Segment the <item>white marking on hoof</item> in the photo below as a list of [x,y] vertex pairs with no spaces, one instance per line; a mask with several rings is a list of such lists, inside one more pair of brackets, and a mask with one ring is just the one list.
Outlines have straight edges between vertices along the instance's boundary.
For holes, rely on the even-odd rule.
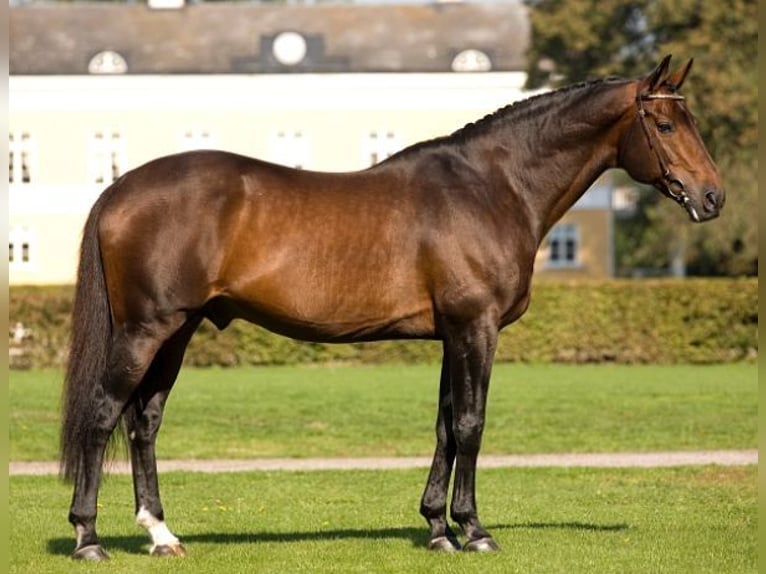
[[141,507],[136,516],[136,520],[137,524],[147,530],[152,540],[153,545],[151,552],[153,553],[157,547],[166,546],[181,546],[178,538],[172,534],[165,523],[152,515],[146,508]]
[[179,543],[174,545],[159,546],[155,546],[151,551],[151,556],[156,557],[186,557],[186,552],[185,547]]

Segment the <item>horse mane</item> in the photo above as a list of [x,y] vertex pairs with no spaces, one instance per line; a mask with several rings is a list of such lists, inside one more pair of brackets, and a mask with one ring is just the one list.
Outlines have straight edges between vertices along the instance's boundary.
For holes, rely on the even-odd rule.
[[505,122],[509,121],[514,122],[539,115],[541,111],[548,109],[573,95],[580,95],[582,91],[597,89],[604,86],[628,82],[625,78],[617,76],[610,76],[571,84],[552,90],[533,95],[504,106],[476,121],[468,123],[450,134],[419,142],[405,148],[388,158],[387,161],[427,149],[452,144],[461,144],[477,136],[485,134],[499,121]]

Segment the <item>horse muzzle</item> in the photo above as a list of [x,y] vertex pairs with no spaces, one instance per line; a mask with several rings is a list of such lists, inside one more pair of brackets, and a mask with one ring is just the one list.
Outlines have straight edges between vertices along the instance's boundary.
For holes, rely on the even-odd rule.
[[660,187],[662,192],[668,197],[680,204],[686,211],[693,222],[698,223],[717,218],[725,202],[725,195],[723,190],[710,186],[705,186],[699,193],[690,194],[680,180],[670,178],[665,180],[664,184]]
[[721,210],[725,202],[725,193],[720,189],[707,186],[700,192],[698,201],[688,198],[684,205],[692,220],[699,223],[713,219],[719,216]]

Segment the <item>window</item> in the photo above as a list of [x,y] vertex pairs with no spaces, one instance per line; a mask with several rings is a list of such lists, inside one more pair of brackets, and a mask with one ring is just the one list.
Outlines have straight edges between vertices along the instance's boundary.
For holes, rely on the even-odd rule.
[[547,263],[549,267],[575,267],[579,266],[579,230],[577,225],[571,224],[560,224],[553,227],[549,233],[548,244],[549,251]]
[[468,49],[462,51],[456,55],[452,62],[452,70],[456,72],[487,72],[492,70],[492,62],[489,56],[484,51],[473,49]]
[[110,50],[104,50],[92,57],[88,65],[88,70],[90,74],[125,74],[128,69],[127,63],[125,59],[120,53]]
[[279,33],[274,39],[272,46],[273,57],[280,63],[286,66],[293,66],[298,64],[303,61],[307,54],[308,50],[306,39],[300,33],[289,31]]
[[370,167],[388,158],[401,149],[399,139],[393,131],[379,130],[381,131],[371,131],[367,136],[363,142],[362,151],[362,162],[365,167]]
[[203,149],[210,149],[214,147],[214,139],[208,130],[202,129],[192,129],[184,132],[180,139],[180,151],[189,151]]
[[89,155],[89,172],[88,181],[92,183],[104,184],[113,182],[124,173],[126,161],[125,146],[124,140],[118,132],[99,132],[94,133],[91,137]]
[[34,157],[34,141],[28,133],[24,132],[19,134],[9,133],[9,183],[14,184],[31,183],[34,169],[32,165]]
[[272,139],[271,148],[271,159],[277,163],[291,167],[302,169],[308,166],[310,159],[310,142],[308,137],[300,130],[281,130],[276,133]]
[[34,263],[35,248],[34,247],[34,235],[28,227],[24,226],[19,226],[11,228],[9,236],[9,268],[28,267]]

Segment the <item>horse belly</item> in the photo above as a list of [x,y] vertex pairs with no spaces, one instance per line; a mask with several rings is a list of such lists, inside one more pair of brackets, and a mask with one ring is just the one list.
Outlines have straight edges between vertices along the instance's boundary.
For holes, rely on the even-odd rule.
[[232,287],[222,298],[232,318],[241,318],[263,326],[277,333],[301,340],[321,342],[348,342],[397,338],[431,338],[434,334],[433,310],[429,298],[415,288],[392,284],[391,279],[375,274],[364,278],[328,279],[326,272],[312,273],[305,270],[302,274],[299,266],[286,271],[261,275],[255,280]]

